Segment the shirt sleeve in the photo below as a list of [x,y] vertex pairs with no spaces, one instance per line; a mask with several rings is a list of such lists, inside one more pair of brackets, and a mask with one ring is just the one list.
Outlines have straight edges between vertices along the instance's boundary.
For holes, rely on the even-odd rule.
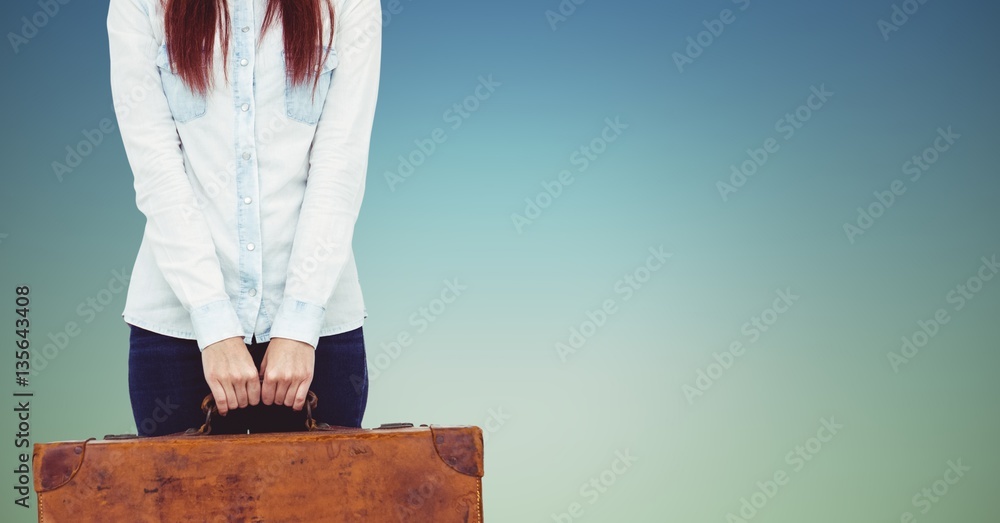
[[343,13],[333,13],[338,20],[335,38],[338,60],[317,126],[309,156],[309,163],[305,194],[293,240],[283,297],[273,322],[269,336],[300,340],[316,347],[329,300],[351,255],[353,232],[364,193],[370,142],[380,77],[382,20],[380,0],[348,0],[343,5]]
[[153,33],[149,12],[151,8],[145,0],[111,0],[107,21],[109,42],[111,87],[115,111],[127,158],[133,173],[137,207],[146,217],[144,240],[150,247],[159,268],[173,291],[190,315],[199,348],[229,337],[244,337],[243,328],[225,288],[221,266],[206,219],[197,202],[185,168],[180,139],[162,87],[159,69],[155,59],[160,46]]

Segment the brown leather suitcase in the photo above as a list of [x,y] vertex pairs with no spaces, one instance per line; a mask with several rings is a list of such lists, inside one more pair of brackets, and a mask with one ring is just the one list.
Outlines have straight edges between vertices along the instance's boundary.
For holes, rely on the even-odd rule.
[[369,429],[333,426],[315,422],[310,414],[317,398],[311,392],[306,411],[306,426],[302,432],[211,435],[210,421],[215,409],[210,396],[205,398],[206,422],[200,428],[163,436],[107,435],[104,439],[35,443],[33,452],[34,480],[40,523],[83,522],[145,523],[232,522],[276,523],[283,522],[345,522],[482,523],[483,436],[478,426],[448,426],[395,423]]

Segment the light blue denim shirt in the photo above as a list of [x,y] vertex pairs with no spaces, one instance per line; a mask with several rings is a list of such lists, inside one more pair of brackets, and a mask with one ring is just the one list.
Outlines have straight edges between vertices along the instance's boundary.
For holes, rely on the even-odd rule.
[[[352,247],[353,231],[364,193],[371,133],[379,85],[382,25],[380,0],[334,0],[333,47],[322,67],[315,98],[311,97],[312,82],[293,87],[285,76],[281,19],[276,19],[261,38],[261,25],[267,0],[229,1],[230,44],[228,60],[224,69],[219,30],[216,37],[213,86],[205,96],[189,91],[169,63],[164,36],[164,15],[160,0],[111,0],[107,22],[114,106],[129,164],[133,173],[137,207],[146,219],[122,315],[125,322],[162,334],[196,340],[200,349],[228,337],[240,336],[247,343],[281,337],[299,340],[316,347],[319,337],[358,328],[367,316]],[[324,8],[324,43],[332,25]]]

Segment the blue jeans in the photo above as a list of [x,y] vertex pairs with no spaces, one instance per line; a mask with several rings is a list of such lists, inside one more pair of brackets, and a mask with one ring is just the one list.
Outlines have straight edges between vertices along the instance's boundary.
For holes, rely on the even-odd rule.
[[[204,376],[201,353],[196,341],[163,335],[129,324],[131,332],[128,365],[128,378],[132,410],[139,436],[155,436],[175,433],[202,426],[206,416],[201,410],[201,401],[211,392]],[[314,420],[332,425],[360,427],[367,402],[368,382],[366,355],[362,327],[351,331],[320,337],[316,350],[314,373],[310,388],[318,398],[317,408],[313,410]],[[305,430],[306,410],[296,411],[285,405],[261,404],[230,410],[226,416],[212,415],[211,434],[244,434],[248,432],[284,432]],[[254,338],[248,348],[258,369],[268,344],[260,343]]]

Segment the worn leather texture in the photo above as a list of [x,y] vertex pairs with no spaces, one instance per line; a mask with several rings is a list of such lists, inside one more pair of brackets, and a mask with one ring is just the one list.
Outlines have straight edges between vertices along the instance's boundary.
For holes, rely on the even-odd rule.
[[483,436],[480,427],[423,425],[416,427],[354,428],[342,427],[298,432],[227,435],[183,434],[156,437],[95,439],[34,444],[33,462],[40,523],[85,522],[252,522],[257,523],[334,522],[482,523]]

